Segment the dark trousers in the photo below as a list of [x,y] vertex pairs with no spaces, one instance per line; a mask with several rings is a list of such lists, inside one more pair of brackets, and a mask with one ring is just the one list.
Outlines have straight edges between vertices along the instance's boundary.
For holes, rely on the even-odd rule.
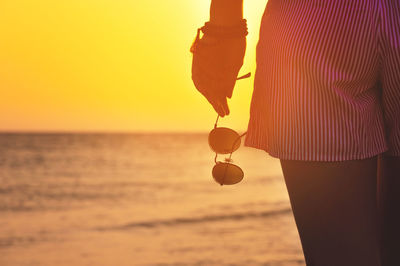
[[382,156],[361,160],[334,162],[315,162],[280,160],[295,219],[301,241],[306,262],[308,266],[375,266],[379,265],[386,266],[400,265],[400,214],[400,157],[386,157]]

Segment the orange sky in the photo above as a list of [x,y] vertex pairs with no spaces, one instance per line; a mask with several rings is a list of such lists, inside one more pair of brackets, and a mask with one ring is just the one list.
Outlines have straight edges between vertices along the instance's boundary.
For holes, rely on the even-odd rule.
[[[43,0],[1,0],[0,8],[0,131],[39,131],[43,130],[60,131],[208,131],[217,117],[211,107],[193,87],[190,77],[191,56],[189,49],[197,28],[207,20],[210,1],[206,0],[139,1],[135,0],[75,0],[64,1]],[[223,120],[223,124],[239,130],[244,130],[248,121],[253,80],[244,80],[236,87],[231,104],[231,116]],[[260,20],[266,0],[245,0],[245,16],[248,20],[250,32],[248,39],[248,49],[242,73],[255,72],[255,48]]]

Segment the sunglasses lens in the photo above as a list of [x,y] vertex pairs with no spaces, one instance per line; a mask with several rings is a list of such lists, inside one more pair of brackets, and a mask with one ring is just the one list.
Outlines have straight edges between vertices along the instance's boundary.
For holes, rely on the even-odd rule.
[[219,162],[213,167],[212,172],[212,174],[215,181],[221,185],[232,185],[238,183],[243,179],[244,175],[244,174],[241,168],[235,165],[229,163],[225,163]]
[[232,129],[220,127],[221,128],[216,128],[211,131],[208,138],[209,144],[212,150],[217,153],[222,154],[228,154],[233,152],[237,150],[240,146],[241,142],[240,135]]

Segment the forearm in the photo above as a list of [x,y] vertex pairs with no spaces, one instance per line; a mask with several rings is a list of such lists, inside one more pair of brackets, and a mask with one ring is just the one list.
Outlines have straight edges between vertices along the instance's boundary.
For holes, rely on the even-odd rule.
[[243,19],[243,0],[212,0],[211,4],[210,13],[210,22],[211,22],[217,25],[235,25]]

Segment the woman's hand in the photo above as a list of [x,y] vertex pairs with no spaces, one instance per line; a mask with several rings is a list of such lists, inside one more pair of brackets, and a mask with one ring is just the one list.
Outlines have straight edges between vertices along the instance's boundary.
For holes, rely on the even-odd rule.
[[238,74],[243,62],[246,46],[246,37],[232,38],[220,38],[204,35],[202,39],[197,39],[193,46],[192,79],[197,89],[203,94],[213,107],[218,114],[222,117],[229,114],[229,108],[227,102],[227,98],[231,98]]

